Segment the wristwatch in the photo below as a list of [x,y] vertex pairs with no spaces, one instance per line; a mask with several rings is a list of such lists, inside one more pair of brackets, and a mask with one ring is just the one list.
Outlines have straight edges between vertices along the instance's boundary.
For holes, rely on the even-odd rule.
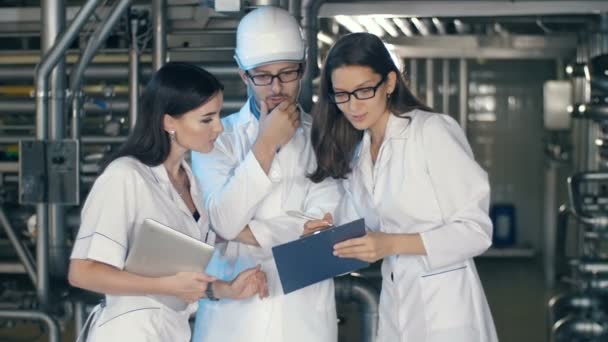
[[213,301],[217,301],[220,299],[216,297],[213,290],[213,283],[208,283],[207,287],[205,291],[206,296],[209,300]]

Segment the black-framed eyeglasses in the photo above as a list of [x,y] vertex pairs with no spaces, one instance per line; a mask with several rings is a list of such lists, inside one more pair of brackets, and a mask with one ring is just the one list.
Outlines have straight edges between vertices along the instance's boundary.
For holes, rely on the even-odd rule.
[[383,76],[382,78],[375,86],[369,87],[358,88],[351,92],[339,91],[341,92],[329,92],[329,99],[332,103],[339,104],[349,102],[352,94],[359,100],[364,100],[369,99],[374,97],[377,91],[377,90],[386,79],[386,76]]
[[281,83],[287,83],[292,82],[298,79],[302,72],[302,68],[301,67],[291,70],[283,71],[277,74],[265,74],[253,75],[246,71],[246,74],[252,81],[256,86],[264,86],[272,84],[272,83],[276,77]]

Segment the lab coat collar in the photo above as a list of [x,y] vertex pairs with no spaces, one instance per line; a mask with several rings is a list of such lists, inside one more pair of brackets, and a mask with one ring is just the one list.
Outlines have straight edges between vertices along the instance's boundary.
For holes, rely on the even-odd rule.
[[[409,135],[409,131],[408,129],[414,116],[414,110],[409,112],[396,115],[393,113],[390,114],[385,132],[385,141],[392,139],[407,139]],[[355,166],[359,162],[366,153],[369,153],[371,140],[369,130],[365,130],[361,141],[355,150],[353,161]]]
[[[156,166],[150,167],[155,177],[166,192],[170,194],[171,193],[170,189],[173,186],[169,178],[168,173],[166,169],[162,163]],[[193,197],[198,197],[199,190],[196,184],[196,180],[193,175],[191,168],[185,160],[181,161],[181,165],[185,170],[190,183],[190,192]]]

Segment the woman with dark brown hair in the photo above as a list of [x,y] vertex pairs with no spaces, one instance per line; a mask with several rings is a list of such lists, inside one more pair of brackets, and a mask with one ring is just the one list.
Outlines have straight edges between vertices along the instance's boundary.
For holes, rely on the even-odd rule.
[[[313,116],[312,139],[319,167],[309,177],[317,183],[328,177],[343,179],[345,194],[336,213],[336,223],[344,223],[363,216],[368,230],[364,237],[344,241],[334,246],[334,254],[339,257],[360,259],[371,263],[383,258],[382,271],[383,276],[378,341],[457,342],[491,342],[497,339],[490,311],[472,258],[484,252],[491,244],[492,226],[488,213],[490,191],[486,173],[475,161],[465,136],[456,122],[450,116],[434,113],[412,95],[382,41],[369,33],[356,33],[341,37],[330,50],[321,74],[321,95]],[[325,223],[321,220],[307,222],[307,231],[317,229]]]

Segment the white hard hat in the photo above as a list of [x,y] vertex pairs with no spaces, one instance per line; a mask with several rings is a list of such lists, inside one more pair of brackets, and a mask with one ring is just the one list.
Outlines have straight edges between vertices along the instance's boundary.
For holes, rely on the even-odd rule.
[[234,57],[241,69],[248,70],[266,64],[276,62],[304,62],[306,50],[301,28],[295,18],[286,11],[280,8],[272,6],[265,6],[256,9],[244,16],[238,25],[235,55]]

